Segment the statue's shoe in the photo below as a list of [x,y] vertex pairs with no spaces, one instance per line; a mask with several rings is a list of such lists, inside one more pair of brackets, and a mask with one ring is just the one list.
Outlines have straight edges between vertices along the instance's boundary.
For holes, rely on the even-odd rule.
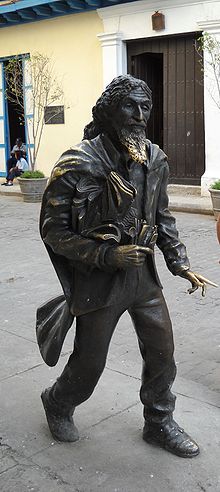
[[155,444],[180,457],[187,458],[191,458],[198,455],[200,451],[199,447],[195,441],[171,418],[170,421],[164,424],[156,424],[152,422],[146,422],[143,431],[143,439],[147,442],[151,444]]
[[51,404],[49,397],[50,387],[42,392],[41,397],[45,412],[49,428],[52,435],[56,440],[63,442],[76,442],[79,438],[79,434],[72,417],[73,410],[64,414],[58,410],[56,405]]

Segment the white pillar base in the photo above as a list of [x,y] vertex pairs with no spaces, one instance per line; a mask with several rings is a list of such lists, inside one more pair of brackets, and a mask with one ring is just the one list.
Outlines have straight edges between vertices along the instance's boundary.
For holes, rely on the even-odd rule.
[[114,32],[110,33],[102,33],[97,35],[102,47],[103,61],[103,87],[110,83],[114,77],[127,73],[127,67],[126,44],[122,41],[123,34],[120,32]]
[[[210,58],[209,52],[204,51],[204,112],[205,134],[205,172],[201,178],[201,195],[205,196],[209,195],[208,189],[212,183],[220,178],[220,150],[219,139],[220,117],[220,110],[217,106],[216,102],[219,97],[215,84],[213,86],[213,73],[209,66]],[[220,42],[220,19],[198,22],[199,27],[212,36],[213,35]]]

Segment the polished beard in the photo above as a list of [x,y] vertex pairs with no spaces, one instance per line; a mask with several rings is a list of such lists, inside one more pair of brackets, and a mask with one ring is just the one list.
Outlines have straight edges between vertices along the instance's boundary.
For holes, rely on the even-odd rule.
[[146,137],[145,128],[139,128],[135,130],[131,131],[130,132],[127,128],[123,128],[120,132],[119,137],[120,143],[126,148],[128,152],[130,157],[135,161],[141,164],[143,164],[147,159]]

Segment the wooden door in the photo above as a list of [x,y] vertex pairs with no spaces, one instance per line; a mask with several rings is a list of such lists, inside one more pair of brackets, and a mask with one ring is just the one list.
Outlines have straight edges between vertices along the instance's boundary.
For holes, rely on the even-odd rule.
[[139,40],[128,42],[128,71],[134,76],[146,80],[153,93],[153,108],[148,130],[148,136],[154,143],[158,143],[168,156],[170,168],[170,182],[175,183],[197,185],[201,183],[201,177],[205,170],[204,157],[204,132],[203,83],[203,74],[198,55],[195,49],[195,42],[197,33],[186,35]]

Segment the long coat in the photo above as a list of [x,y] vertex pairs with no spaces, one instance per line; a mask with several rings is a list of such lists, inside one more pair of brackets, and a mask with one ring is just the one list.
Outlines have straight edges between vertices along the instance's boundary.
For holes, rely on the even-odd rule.
[[[135,195],[135,189],[120,173],[123,158],[106,135],[100,135],[91,141],[84,140],[76,147],[63,154],[55,166],[43,198],[40,221],[40,232],[62,286],[64,295],[47,303],[39,308],[37,314],[37,338],[43,358],[50,365],[54,365],[58,359],[64,338],[74,317],[121,301],[120,296],[127,295],[123,288],[127,271],[110,269],[105,262],[105,255],[108,248],[115,244],[123,244],[121,229],[124,219],[129,215]],[[149,158],[146,164],[144,195],[144,209],[145,219],[149,226],[157,226],[157,245],[162,251],[169,270],[175,275],[190,267],[185,247],[179,239],[174,217],[169,213],[168,206],[167,185],[169,173],[167,158],[161,149],[147,140]],[[156,282],[161,286],[155,267],[154,257],[147,255],[148,266]]]

